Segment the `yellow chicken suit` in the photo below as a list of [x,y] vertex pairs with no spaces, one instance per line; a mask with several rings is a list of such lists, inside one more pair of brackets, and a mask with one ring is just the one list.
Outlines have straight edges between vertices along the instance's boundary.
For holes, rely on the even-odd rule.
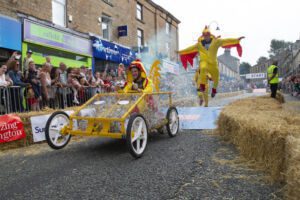
[[[237,47],[238,52],[241,57],[242,49],[240,45],[240,40],[244,37],[233,39],[235,38],[229,39],[221,39],[220,37],[216,37],[210,33],[210,32],[207,26],[202,32],[202,36],[199,38],[197,43],[187,48],[180,51],[179,52],[182,63],[186,69],[188,61],[193,66],[193,59],[198,53],[200,58],[199,67],[201,72],[199,76],[200,91],[204,92],[206,87],[205,84],[207,84],[207,74],[210,74],[213,82],[214,82],[212,91],[212,96],[214,96],[213,94],[216,94],[216,90],[218,86],[219,80],[219,73],[217,57],[217,52],[220,47],[229,48],[233,47]],[[209,35],[210,39],[209,45],[210,46],[206,47],[202,44],[205,43],[204,35]]]

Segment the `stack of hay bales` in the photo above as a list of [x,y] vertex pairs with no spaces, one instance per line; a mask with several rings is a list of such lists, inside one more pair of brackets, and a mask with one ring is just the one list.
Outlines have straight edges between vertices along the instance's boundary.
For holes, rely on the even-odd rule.
[[278,101],[269,97],[256,97],[237,101],[224,108],[218,120],[218,131],[225,139],[230,141],[236,145],[242,155],[250,160],[254,160],[257,166],[261,167],[269,173],[273,181],[280,181],[287,182],[287,191],[291,198],[300,197],[300,114],[295,112],[293,114],[289,111],[284,110],[281,103]]

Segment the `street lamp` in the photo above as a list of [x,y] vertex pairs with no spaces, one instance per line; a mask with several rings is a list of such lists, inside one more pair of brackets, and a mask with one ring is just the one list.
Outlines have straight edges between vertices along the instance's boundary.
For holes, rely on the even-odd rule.
[[211,21],[209,24],[209,29],[212,24],[216,24],[217,28],[216,26],[216,31],[220,31],[219,25],[217,21]]

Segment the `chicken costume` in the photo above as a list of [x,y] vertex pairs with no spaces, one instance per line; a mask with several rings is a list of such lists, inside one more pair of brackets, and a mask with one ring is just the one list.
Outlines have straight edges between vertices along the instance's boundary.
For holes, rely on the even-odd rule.
[[132,68],[134,67],[138,68],[141,74],[141,76],[144,80],[143,81],[143,87],[142,91],[145,93],[152,93],[153,91],[153,87],[152,80],[147,77],[145,68],[144,67],[143,63],[139,60],[137,59],[130,64],[127,75],[127,81],[123,90],[123,92],[127,93],[128,92],[133,91],[132,88],[132,87],[134,83],[133,77],[131,71]]
[[[220,37],[216,37],[210,33],[210,29],[206,26],[202,33],[202,36],[198,38],[198,42],[195,44],[183,50],[179,51],[181,62],[186,70],[188,61],[193,66],[193,60],[196,55],[199,55],[200,59],[199,66],[201,72],[199,75],[199,85],[198,86],[201,92],[205,92],[206,88],[207,81],[207,74],[210,74],[213,82],[212,97],[214,97],[217,92],[217,89],[219,81],[219,73],[217,57],[217,52],[219,47],[228,48],[236,47],[240,57],[242,54],[242,48],[240,44],[240,38],[221,39]],[[207,43],[204,37],[208,35],[210,37],[210,41]]]

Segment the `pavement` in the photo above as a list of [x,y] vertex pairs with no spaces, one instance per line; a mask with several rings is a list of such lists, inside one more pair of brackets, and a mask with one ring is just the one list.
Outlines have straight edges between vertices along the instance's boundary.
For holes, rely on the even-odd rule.
[[[249,164],[239,157],[237,152],[233,145],[223,142],[221,138],[211,131],[191,130],[182,130],[175,138],[169,138],[167,134],[152,133],[146,151],[142,158],[136,160],[131,157],[127,150],[125,141],[99,138],[81,138],[71,141],[67,147],[61,150],[52,150],[45,144],[34,145],[29,147],[1,152],[0,157],[1,168],[0,173],[0,199],[113,199],[282,199],[281,186],[268,183],[268,177],[262,172],[251,168]],[[252,94],[245,94],[234,97],[212,100],[211,105],[220,106],[225,105],[237,99],[248,97]]]

